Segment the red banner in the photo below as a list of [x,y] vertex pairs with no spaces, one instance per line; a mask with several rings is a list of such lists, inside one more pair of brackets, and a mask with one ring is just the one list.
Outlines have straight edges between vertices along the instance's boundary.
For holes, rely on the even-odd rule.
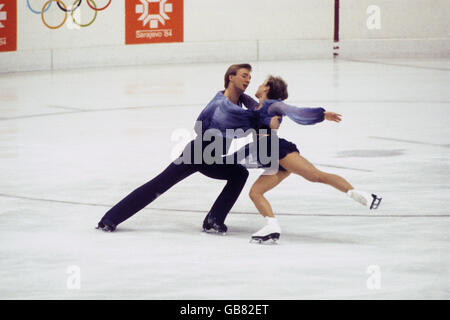
[[183,23],[183,0],[125,0],[125,44],[155,43],[182,42],[184,38]]
[[17,1],[7,0],[0,0],[0,51],[17,51]]

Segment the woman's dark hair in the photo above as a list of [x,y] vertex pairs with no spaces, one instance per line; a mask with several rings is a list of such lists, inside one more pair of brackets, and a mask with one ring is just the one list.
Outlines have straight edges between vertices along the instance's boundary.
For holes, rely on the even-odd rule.
[[279,99],[284,100],[288,98],[287,84],[286,83],[281,77],[275,77],[271,75],[267,78],[267,84],[270,88],[268,93],[267,96],[269,99],[274,99],[278,100]]
[[243,68],[249,70],[251,73],[252,69],[252,68],[250,64],[249,64],[243,63],[245,64],[234,64],[229,67],[226,72],[224,77],[224,81],[225,89],[228,87],[229,81],[229,76],[232,75],[236,75],[238,70]]

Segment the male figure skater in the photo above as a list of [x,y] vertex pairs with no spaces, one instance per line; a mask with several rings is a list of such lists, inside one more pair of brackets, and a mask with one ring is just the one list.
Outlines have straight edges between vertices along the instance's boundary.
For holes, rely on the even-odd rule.
[[[256,111],[252,111],[259,105],[256,101],[244,93],[251,80],[251,64],[238,64],[230,66],[225,74],[225,90],[218,93],[199,115],[196,125],[197,138],[188,143],[180,157],[173,162],[160,174],[132,192],[108,211],[99,222],[97,228],[106,231],[114,231],[118,225],[145,207],[177,183],[194,173],[199,172],[213,179],[227,180],[226,184],[205,218],[203,224],[204,231],[211,231],[225,234],[227,230],[224,220],[239,196],[248,178],[248,172],[246,168],[238,164],[205,163],[203,156],[203,151],[211,142],[203,140],[203,134],[210,129],[216,129],[223,133],[227,129],[241,129],[246,130],[263,125],[273,128],[279,128],[278,116],[261,119]],[[233,137],[227,137],[223,137],[223,154],[227,153]],[[201,156],[198,162],[199,151],[196,147],[200,145]],[[242,109],[242,105],[246,106],[249,110]],[[197,128],[199,123],[202,129]]]

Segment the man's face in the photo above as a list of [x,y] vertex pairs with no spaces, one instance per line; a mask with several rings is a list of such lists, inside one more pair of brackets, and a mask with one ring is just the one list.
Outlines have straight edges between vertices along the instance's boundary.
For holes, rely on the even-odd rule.
[[251,78],[250,72],[248,69],[242,68],[237,71],[236,75],[231,75],[230,77],[230,81],[235,87],[243,92],[246,90],[249,85]]

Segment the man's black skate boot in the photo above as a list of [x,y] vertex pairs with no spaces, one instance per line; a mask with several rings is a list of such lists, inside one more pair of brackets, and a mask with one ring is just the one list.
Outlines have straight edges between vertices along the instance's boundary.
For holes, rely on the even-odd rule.
[[209,233],[219,233],[224,235],[227,231],[227,226],[223,223],[219,223],[213,218],[207,216],[204,221],[203,224],[203,231]]
[[116,226],[110,223],[108,224],[102,221],[101,220],[96,228],[96,229],[100,229],[106,232],[112,232],[116,230]]

